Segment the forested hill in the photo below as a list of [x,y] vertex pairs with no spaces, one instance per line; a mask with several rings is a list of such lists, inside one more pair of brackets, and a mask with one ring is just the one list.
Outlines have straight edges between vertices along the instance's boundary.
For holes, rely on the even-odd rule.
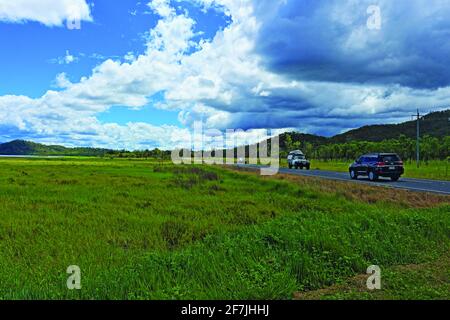
[[107,149],[89,148],[68,148],[63,146],[53,145],[47,145],[21,140],[15,140],[7,143],[0,144],[0,155],[45,155],[50,156],[57,155],[61,156],[65,155],[82,156],[97,156],[104,155],[112,150]]
[[[416,143],[417,121],[409,121],[400,124],[367,126],[354,130],[329,138],[300,134],[295,132],[285,133],[280,136],[280,154],[284,158],[290,150],[302,149],[310,158],[327,160],[334,159],[352,159],[364,153],[375,152],[396,152],[404,159],[414,159],[416,155]],[[420,120],[421,136],[421,152],[422,158],[426,160],[435,159],[447,159],[450,154],[450,109],[442,112],[435,112],[427,115]]]
[[[330,138],[314,135],[293,132],[280,135],[280,147],[281,151],[292,150],[298,148],[307,149],[308,145],[313,148],[335,144],[343,144],[351,142],[378,142],[402,138],[408,140],[416,138],[416,121],[409,121],[398,124],[391,124],[367,126],[344,133]],[[147,157],[160,156],[161,151],[157,149],[150,151],[146,150],[141,152],[137,151],[113,150],[93,148],[68,148],[63,146],[53,145],[47,145],[21,140],[16,140],[6,143],[0,144],[0,155],[61,155],[84,156],[103,156],[107,155],[111,156],[132,157]],[[450,136],[450,109],[445,111],[431,113],[425,116],[421,120],[421,137],[428,137],[441,139]]]
[[[356,141],[379,142],[392,139],[398,139],[401,135],[411,139],[416,139],[416,121],[409,121],[398,124],[385,124],[366,126],[356,129],[328,138],[315,135],[303,134],[296,132],[285,133],[280,136],[280,146],[283,151],[285,147],[290,145],[290,139],[293,143],[298,142],[302,144],[309,143],[315,146],[330,144],[343,143]],[[450,136],[450,109],[445,111],[431,113],[423,117],[420,122],[421,132],[422,137],[427,135],[432,137],[441,138],[446,136]]]
[[[335,143],[339,143],[355,141],[363,141],[378,142],[390,139],[398,139],[401,135],[405,135],[406,137],[415,139],[416,135],[416,127],[417,121],[409,121],[398,124],[376,125],[361,127],[361,128],[349,131],[343,134],[337,135],[331,138],[330,142]],[[420,122],[421,137],[427,135],[438,138],[448,136],[450,135],[450,109],[445,111],[431,113],[423,117]]]

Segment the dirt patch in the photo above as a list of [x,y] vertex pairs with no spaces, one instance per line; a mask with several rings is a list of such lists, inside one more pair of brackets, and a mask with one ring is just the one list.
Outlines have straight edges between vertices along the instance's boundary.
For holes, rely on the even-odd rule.
[[[352,293],[358,296],[365,293],[374,295],[376,297],[383,299],[383,290],[373,292],[368,290],[366,283],[369,275],[365,274],[361,274],[349,279],[344,283],[317,290],[304,292],[297,292],[293,294],[293,300],[319,300],[327,296]],[[450,265],[450,254],[448,253],[435,261],[421,264],[415,264],[396,266],[388,269],[392,272],[401,274],[418,273],[428,274],[427,281],[429,281],[431,285],[435,283],[448,283],[448,269]]]
[[293,294],[293,300],[320,300],[324,296],[336,294],[342,292],[346,292],[351,290],[354,292],[358,292],[360,293],[368,291],[366,284],[367,279],[368,275],[359,275],[352,278],[348,280],[346,284],[339,285],[335,285],[322,289],[312,291],[302,292],[297,292]]

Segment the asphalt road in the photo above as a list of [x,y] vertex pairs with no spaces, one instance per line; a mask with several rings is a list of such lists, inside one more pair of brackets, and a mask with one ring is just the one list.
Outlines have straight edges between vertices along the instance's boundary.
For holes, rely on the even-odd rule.
[[[369,185],[399,189],[404,189],[412,191],[434,193],[439,194],[450,195],[450,181],[443,181],[420,179],[406,178],[402,178],[398,181],[394,182],[387,178],[380,178],[380,180],[376,182],[371,182],[367,177],[359,177],[358,180],[352,180],[348,173],[342,172],[315,170],[300,170],[284,168],[280,168],[279,173],[288,174],[321,178],[332,180],[344,181]],[[252,165],[237,165],[240,167],[255,169],[260,169],[260,166]]]

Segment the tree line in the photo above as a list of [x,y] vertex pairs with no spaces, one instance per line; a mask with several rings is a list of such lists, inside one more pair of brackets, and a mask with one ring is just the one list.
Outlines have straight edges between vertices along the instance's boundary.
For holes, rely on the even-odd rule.
[[[353,160],[364,154],[380,152],[391,152],[396,153],[405,161],[412,161],[416,159],[416,140],[409,138],[404,135],[400,135],[398,139],[390,139],[379,142],[358,141],[354,141],[343,143],[336,143],[319,145],[315,145],[309,142],[293,141],[289,134],[286,137],[286,150],[282,151],[282,156],[286,156],[289,151],[300,149],[306,154],[306,156],[312,159],[328,161],[335,160]],[[423,161],[436,160],[444,160],[449,158],[450,154],[450,136],[439,138],[426,135],[420,139],[420,156]]]
[[157,148],[152,150],[138,150],[134,151],[120,150],[110,150],[104,154],[104,157],[115,158],[131,158],[148,159],[167,160],[171,158],[171,151],[164,151]]
[[[294,141],[289,133],[285,134],[284,148],[280,152],[280,157],[285,159],[290,151],[299,149],[303,151],[309,159],[323,160],[325,161],[342,160],[346,161],[355,159],[364,154],[380,152],[390,152],[397,153],[405,161],[414,161],[416,158],[416,140],[409,138],[404,135],[400,135],[398,139],[388,139],[380,142],[358,141],[354,141],[343,143],[335,143],[317,144],[307,141]],[[450,136],[439,138],[426,135],[420,139],[420,156],[423,161],[436,160],[444,160],[450,158]],[[171,152],[157,149],[151,150],[132,151],[120,150],[115,151],[111,150],[105,153],[103,157],[118,158],[138,158],[164,160],[170,160],[171,156]]]

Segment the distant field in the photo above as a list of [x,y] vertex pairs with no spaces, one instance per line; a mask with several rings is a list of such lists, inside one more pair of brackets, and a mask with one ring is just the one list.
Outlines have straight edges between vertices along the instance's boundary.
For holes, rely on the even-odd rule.
[[[399,191],[394,192],[340,182],[324,181],[311,178],[283,176],[264,178],[251,173],[216,167],[176,166],[143,160],[111,160],[91,158],[67,158],[63,159],[0,159],[0,299],[291,299],[303,294],[313,294],[315,298],[331,296],[335,298],[375,298],[366,290],[349,292],[347,282],[364,273],[369,265],[378,264],[386,273],[387,282],[404,265],[420,265],[429,270],[449,270],[450,228],[450,208],[449,197]],[[410,299],[450,299],[449,288],[442,285],[440,275],[425,277],[419,272],[405,273],[405,279],[383,289],[384,298],[401,296]],[[71,291],[66,288],[66,267],[77,264],[82,270],[81,291]],[[322,293],[316,291],[340,285]]]
[[[429,161],[428,164],[424,163],[418,169],[416,163],[405,162],[405,173],[404,177],[415,178],[429,179],[438,180],[443,180],[450,181],[450,164],[446,161]],[[348,172],[348,168],[352,161],[347,162],[337,161],[329,161],[311,160],[311,169],[316,169],[334,171],[344,172]],[[283,166],[287,167],[286,160],[282,161]]]

